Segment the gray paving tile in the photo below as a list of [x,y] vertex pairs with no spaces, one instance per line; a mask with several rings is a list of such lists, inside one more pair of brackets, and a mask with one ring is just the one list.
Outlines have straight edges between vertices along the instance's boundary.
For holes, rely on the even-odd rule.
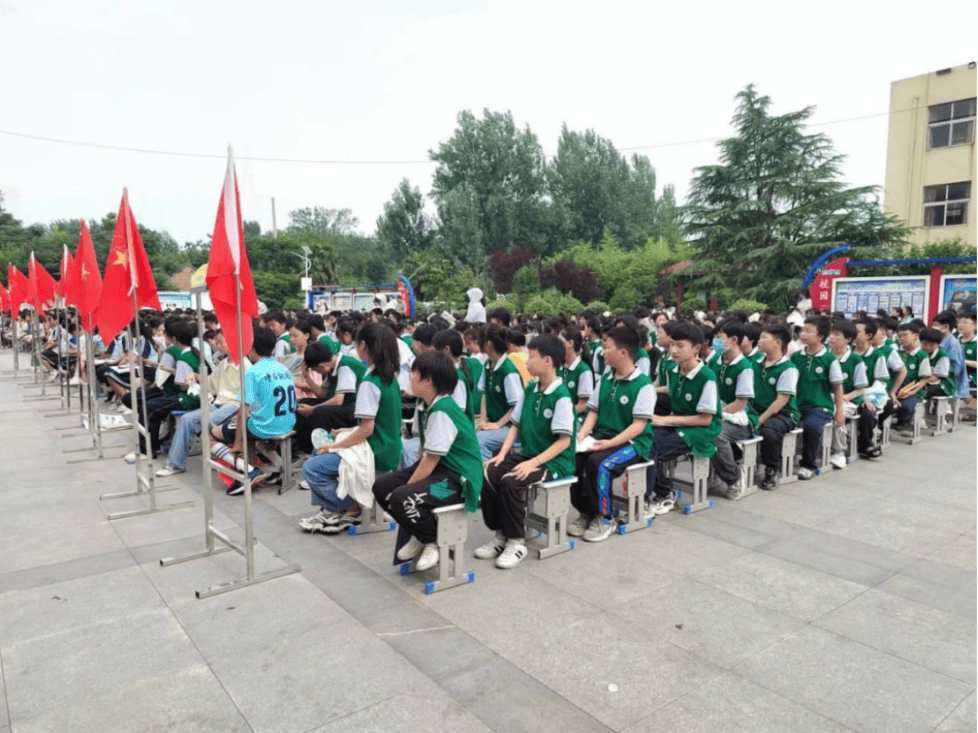
[[47,712],[53,699],[64,705],[84,706],[93,698],[113,693],[141,681],[188,671],[202,666],[202,659],[171,613],[165,610],[126,617],[8,646],[2,648],[7,698],[13,727]]
[[133,566],[134,562],[128,550],[123,549],[104,553],[12,572],[0,575],[0,593],[18,590],[23,590],[113,571]]
[[921,560],[909,566],[879,585],[877,589],[898,596],[970,618],[974,617],[978,611],[976,578],[975,573],[925,560]]
[[813,527],[838,516],[848,513],[856,503],[852,498],[844,495],[837,496],[831,501],[827,501],[792,495],[777,491],[754,494],[737,503],[737,510],[761,515],[769,518],[807,527]]
[[166,608],[157,592],[138,566],[125,569],[63,582],[23,591],[13,591],[0,595],[0,638],[4,647],[22,642],[75,630],[97,623],[109,623],[125,617]]
[[309,733],[440,733],[444,732],[459,733],[493,733],[490,728],[436,685],[429,683],[413,689],[409,693],[398,695],[339,719]]
[[416,600],[408,600],[395,606],[384,609],[366,619],[359,618],[371,631],[393,648],[431,679],[436,680],[464,670],[472,669],[495,657],[496,653],[464,631]]
[[0,535],[0,575],[41,566],[124,549],[124,545],[108,521],[99,523],[55,528],[33,525],[20,532]]
[[724,521],[722,517],[712,512],[694,514],[684,519],[683,528],[702,533],[729,543],[750,549],[756,549],[776,539],[777,536],[761,532]]
[[894,571],[885,569],[827,551],[820,547],[800,543],[793,540],[776,540],[758,549],[760,553],[774,557],[839,578],[869,587],[874,586],[890,577]]
[[[478,667],[441,680],[440,685],[450,695],[494,731],[532,731],[540,733],[610,733],[611,729],[537,679],[534,675],[525,673],[502,658],[497,657]],[[593,694],[599,694],[596,688]]]
[[918,520],[909,515],[899,516],[876,514],[860,511],[853,511],[820,524],[817,528],[825,532],[839,535],[899,552],[922,557],[929,555],[961,534],[961,531],[940,523],[927,520]]
[[[579,543],[577,549],[540,561],[531,553],[515,570],[541,579],[605,610],[611,610],[654,590],[675,582],[680,576],[662,568],[651,559],[643,559],[631,554],[622,554],[610,540],[596,546],[588,543]],[[495,569],[491,562],[476,561],[478,567],[485,570],[479,577],[489,574],[504,574],[508,576],[512,571]],[[614,542],[627,538],[613,537]]]
[[808,626],[736,667],[734,671],[751,680],[820,714],[862,733],[922,733],[931,731],[973,691],[971,686],[816,627]]
[[762,502],[769,492],[758,492],[740,501],[734,506],[726,503],[715,505],[711,512],[715,512],[718,520],[773,537],[782,538],[790,538],[796,533],[805,529],[801,525],[765,516],[749,510],[747,502],[751,503]]
[[9,725],[8,708],[6,696],[6,692],[2,665],[0,665],[0,733],[9,733]]
[[696,575],[696,579],[755,603],[804,620],[812,620],[835,608],[866,590],[864,586],[770,556],[753,553],[747,556],[738,558],[723,566],[702,571]]
[[241,648],[212,662],[211,667],[235,703],[255,730],[265,733],[307,731],[340,717],[424,685],[427,678],[388,646],[354,620],[335,623],[326,630],[319,628],[292,633],[276,640],[275,645]]
[[976,721],[978,714],[978,706],[976,706],[976,692],[973,693],[963,702],[935,729],[934,733],[974,733],[978,728]]
[[682,522],[686,517],[679,515],[668,515],[661,519],[656,519],[651,529],[633,533],[631,542],[621,544],[622,553],[638,557],[679,575],[690,575],[708,567],[718,566],[749,553],[748,549],[681,527]]
[[539,631],[541,618],[545,618],[548,629],[562,629],[584,619],[589,619],[601,613],[599,608],[561,589],[528,574],[512,574],[503,581],[484,583],[477,582],[464,588],[464,592],[457,591],[438,593],[424,599],[423,604],[480,641],[496,650],[516,638],[531,638]]
[[[603,613],[562,630],[538,627],[536,635],[512,641],[503,647],[502,653],[523,670],[611,728],[618,730],[643,718],[666,703],[719,674],[720,668],[651,633],[645,625],[638,625]],[[608,688],[615,684],[616,692]]]
[[976,676],[975,650],[977,638],[974,618],[969,619],[879,591],[871,590],[841,607],[816,620],[816,625],[906,660],[974,685]]
[[140,681],[107,694],[85,700],[84,704],[52,702],[41,715],[16,725],[18,732],[29,733],[156,733],[170,732],[179,733],[252,733],[252,729],[231,701],[211,671],[204,665],[182,672]]
[[895,551],[850,538],[816,529],[802,529],[791,537],[791,541],[835,555],[887,570],[895,571],[917,562],[919,557]]
[[207,662],[232,658],[239,652],[274,648],[291,637],[318,630],[325,636],[330,636],[330,626],[349,619],[349,615],[299,574],[293,574],[224,594],[173,607],[174,613]]
[[973,535],[963,534],[942,547],[926,558],[933,562],[970,571],[976,571],[976,557],[978,557],[978,543]]
[[679,698],[640,721],[625,729],[625,733],[751,733],[848,733],[850,729],[730,672],[725,672],[684,696]]
[[615,610],[614,614],[671,642],[721,667],[729,668],[802,627],[803,621],[760,606],[691,579],[684,579],[672,585],[658,589]]
[[[188,508],[114,520],[113,525],[127,547],[134,547],[147,544],[156,544],[197,534],[203,538],[203,504],[201,498],[195,493],[187,489],[157,494],[158,505],[174,504],[192,501],[196,504]],[[142,496],[102,502],[104,509],[110,513],[149,508],[149,497]],[[224,530],[240,525],[220,511],[214,511],[213,527]]]

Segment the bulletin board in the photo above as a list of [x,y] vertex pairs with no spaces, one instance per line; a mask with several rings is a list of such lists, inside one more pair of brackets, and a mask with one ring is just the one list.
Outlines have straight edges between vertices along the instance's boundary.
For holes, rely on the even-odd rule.
[[865,311],[871,316],[875,316],[878,309],[882,309],[888,312],[894,307],[912,306],[914,316],[926,321],[929,315],[926,311],[929,300],[929,276],[906,276],[895,277],[837,278],[833,282],[832,310],[844,313],[849,318],[859,311]]
[[978,292],[978,275],[943,275],[941,279],[941,288],[940,311],[950,309],[959,312],[974,312],[976,308],[976,292]]

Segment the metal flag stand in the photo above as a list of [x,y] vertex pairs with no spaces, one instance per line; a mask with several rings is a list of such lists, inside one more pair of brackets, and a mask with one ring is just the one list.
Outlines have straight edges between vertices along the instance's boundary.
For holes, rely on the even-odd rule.
[[26,375],[20,374],[19,357],[20,345],[19,322],[20,320],[19,313],[14,314],[14,309],[11,307],[10,315],[11,319],[11,342],[13,354],[13,370],[2,375],[3,379],[17,380]]
[[[133,320],[130,325],[132,344],[136,347],[128,360],[129,370],[130,391],[137,416],[141,406],[143,422],[136,419],[132,423],[136,434],[135,448],[136,486],[135,491],[111,493],[100,496],[100,500],[109,500],[119,498],[145,495],[149,496],[150,504],[149,508],[115,513],[107,515],[107,519],[112,520],[158,513],[195,506],[192,501],[163,505],[157,504],[152,457],[143,457],[139,444],[139,435],[143,436],[146,445],[150,443],[148,412],[148,402],[146,390],[141,383],[145,374],[143,357],[137,341],[139,309],[137,299],[137,283],[135,275],[128,202],[124,208],[126,217],[125,228],[128,248],[127,259],[131,274],[131,292],[133,308]],[[140,384],[136,379],[136,365],[133,361],[138,361]],[[151,454],[152,448],[150,444],[149,449]]]
[[[59,383],[60,391],[59,398],[62,404],[57,407],[40,409],[39,412],[46,413],[44,417],[63,417],[70,413],[70,391],[67,365],[67,356],[64,352],[63,345],[68,342],[68,316],[63,300],[59,299],[56,303],[55,307],[58,318],[58,336],[57,345],[58,363],[55,371],[60,375]],[[58,308],[58,302],[61,302],[61,309]]]
[[[235,273],[238,353],[242,403],[238,413],[237,430],[245,430],[242,459],[243,471],[232,470],[214,461],[211,455],[210,426],[210,412],[207,376],[207,363],[202,353],[200,361],[202,464],[203,462],[204,531],[205,549],[191,554],[161,559],[159,564],[164,567],[221,553],[232,550],[246,558],[246,578],[227,582],[196,591],[196,598],[202,599],[301,571],[298,565],[287,564],[284,568],[256,574],[254,552],[255,547],[252,484],[248,469],[248,454],[247,423],[244,410],[244,380],[246,369],[243,348],[240,275]],[[244,487],[245,511],[245,542],[243,546],[230,539],[224,532],[213,526],[213,471],[219,471],[241,482]],[[199,331],[203,344],[203,326],[201,294],[206,288],[205,284],[191,290],[196,294],[196,307]]]
[[38,378],[40,382],[41,391],[39,395],[33,395],[22,400],[26,402],[48,400],[55,399],[61,399],[59,395],[47,395],[46,390],[47,379],[45,379],[40,366],[42,354],[41,349],[42,343],[38,336],[40,332],[40,328],[38,314],[36,308],[32,310],[32,321],[33,325],[32,334],[32,355],[34,374],[35,378],[33,383],[20,385],[25,388],[38,386]]

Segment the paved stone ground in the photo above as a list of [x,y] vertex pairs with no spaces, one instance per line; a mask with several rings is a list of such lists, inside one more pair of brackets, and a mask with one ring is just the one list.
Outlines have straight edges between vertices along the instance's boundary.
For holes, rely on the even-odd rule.
[[[193,592],[242,575],[244,561],[233,552],[163,569],[157,560],[203,547],[200,460],[192,457],[189,473],[166,480],[180,490],[160,494],[161,501],[196,500],[195,508],[109,522],[106,514],[147,503],[145,499],[98,500],[101,493],[134,488],[134,469],[119,460],[71,464],[61,449],[84,446],[85,438],[63,438],[77,418],[46,416],[58,401],[24,402],[28,389],[0,379],[0,684],[0,733],[189,731],[285,733],[556,731],[651,733],[766,732],[945,733],[976,730],[976,443],[974,426],[912,447],[896,443],[883,459],[733,503],[718,498],[716,508],[690,516],[670,514],[644,530],[540,562],[531,556],[511,572],[474,560],[476,583],[425,597],[419,576],[401,577],[391,565],[392,534],[311,538],[297,529],[296,519],[309,513],[309,492],[256,493],[259,570],[281,563],[272,553],[302,565],[301,573],[201,601]],[[244,501],[218,491],[216,523],[240,538]],[[488,537],[476,515],[469,524],[471,549]],[[10,370],[9,352],[0,357],[0,368]]]

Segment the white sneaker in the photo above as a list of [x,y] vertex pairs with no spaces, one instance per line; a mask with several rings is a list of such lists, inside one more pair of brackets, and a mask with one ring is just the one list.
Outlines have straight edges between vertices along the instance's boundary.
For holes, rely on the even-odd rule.
[[479,547],[474,552],[474,556],[479,559],[492,559],[498,557],[504,550],[508,546],[508,542],[501,532],[497,531],[494,537],[490,541]]
[[803,467],[799,467],[797,475],[800,480],[811,480],[814,476],[814,472],[810,469]]
[[742,465],[738,466],[739,472],[739,476],[736,482],[730,486],[727,492],[727,498],[734,500],[738,500],[742,498],[746,492],[747,486],[748,470],[746,466]]
[[614,520],[601,517],[595,517],[588,526],[583,535],[583,540],[591,542],[598,542],[603,541],[608,538],[617,527],[617,523]]
[[301,479],[298,483],[298,487],[303,490],[311,490],[310,484],[306,481]]
[[429,543],[424,545],[421,555],[417,561],[416,566],[416,570],[421,571],[427,570],[437,565],[440,559],[438,547],[435,543]]
[[846,468],[847,464],[846,458],[844,453],[837,453],[831,455],[830,460],[830,464],[836,469],[842,469]]
[[[138,458],[136,458],[137,454],[136,451],[132,451],[124,456],[123,460],[129,464],[134,464]],[[146,461],[150,460],[149,456],[142,454],[140,456],[141,460]]]
[[654,510],[656,516],[664,515],[676,508],[678,497],[676,491],[671,491],[667,494],[661,496],[657,495],[653,495],[650,508]]
[[311,517],[304,518],[299,520],[300,527],[306,531],[313,533],[322,532],[328,526],[330,518],[335,514],[321,509],[317,514]]
[[503,569],[508,569],[517,565],[528,553],[524,540],[518,539],[508,539],[506,543],[501,555],[495,560],[495,567]]
[[397,559],[403,561],[408,561],[412,559],[421,551],[424,546],[416,537],[411,536],[410,540],[397,551]]
[[71,386],[79,386],[81,383],[79,377],[75,376],[70,379],[69,378],[68,385]]
[[164,467],[157,471],[155,475],[158,477],[168,477],[177,474],[185,472],[185,469],[178,467],[169,465],[165,465]]
[[589,520],[583,515],[579,515],[577,519],[568,526],[566,532],[569,536],[578,537],[583,536],[589,524]]

